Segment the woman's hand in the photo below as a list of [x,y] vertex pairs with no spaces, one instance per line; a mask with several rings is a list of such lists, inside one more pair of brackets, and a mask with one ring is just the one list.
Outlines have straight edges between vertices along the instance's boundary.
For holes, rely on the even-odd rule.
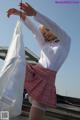
[[17,9],[13,8],[9,9],[7,12],[7,16],[10,17],[12,15],[19,15],[19,11]]
[[23,10],[26,14],[28,16],[35,16],[37,12],[36,11],[35,9],[31,7],[28,3],[20,3],[20,5],[19,5],[21,10]]
[[20,17],[24,20],[25,20],[26,16],[26,14],[25,13],[18,10],[14,8],[12,8],[7,11],[7,16],[10,17],[12,15],[16,15]]

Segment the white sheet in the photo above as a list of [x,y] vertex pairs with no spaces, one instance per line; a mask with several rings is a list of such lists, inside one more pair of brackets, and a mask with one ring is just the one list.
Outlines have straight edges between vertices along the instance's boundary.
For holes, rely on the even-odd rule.
[[10,117],[14,117],[20,114],[21,112],[21,110],[23,98],[24,81],[25,77],[25,68],[26,64],[25,59],[25,53],[24,46],[22,38],[21,25],[21,21],[18,21],[15,28],[11,44],[6,57],[4,65],[0,73],[0,111],[4,111],[5,110],[9,111]]

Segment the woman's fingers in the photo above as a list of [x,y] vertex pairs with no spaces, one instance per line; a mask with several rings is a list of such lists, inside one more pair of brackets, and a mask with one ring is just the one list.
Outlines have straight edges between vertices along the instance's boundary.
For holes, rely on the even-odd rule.
[[26,2],[25,1],[25,5],[31,7],[32,9],[31,5]]
[[10,17],[12,15],[19,15],[20,13],[20,11],[16,10],[18,9],[12,8],[7,11],[7,16]]
[[20,8],[20,9],[25,10],[23,11],[27,10],[27,5],[23,4],[25,3],[21,3],[19,4]]
[[12,8],[7,11],[7,16],[10,17],[10,15],[14,14],[15,10],[16,9]]
[[20,3],[19,5],[21,10],[23,10],[26,14],[28,16],[32,16],[36,15],[36,13],[35,9],[31,7],[28,3]]

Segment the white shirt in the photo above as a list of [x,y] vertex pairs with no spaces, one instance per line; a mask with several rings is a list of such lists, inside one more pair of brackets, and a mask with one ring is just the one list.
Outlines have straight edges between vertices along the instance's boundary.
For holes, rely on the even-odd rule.
[[37,41],[38,41],[41,48],[41,53],[40,57],[39,62],[42,66],[51,70],[58,71],[61,66],[64,62],[68,54],[70,47],[70,37],[66,34],[67,33],[63,31],[56,23],[52,21],[48,18],[40,13],[37,13],[35,17],[34,15],[34,19],[41,24],[42,24],[48,28],[54,33],[55,33],[57,37],[60,41],[58,42],[52,41],[54,42],[47,42],[45,41],[43,36],[39,29],[39,28],[36,27],[32,21],[30,21],[27,17],[24,22],[26,26],[30,29],[35,36]]

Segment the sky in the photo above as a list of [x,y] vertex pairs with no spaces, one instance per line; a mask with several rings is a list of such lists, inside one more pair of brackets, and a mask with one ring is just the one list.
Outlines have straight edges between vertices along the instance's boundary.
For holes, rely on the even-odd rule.
[[[71,46],[69,54],[65,62],[62,66],[57,75],[56,80],[56,88],[57,94],[73,97],[80,98],[80,53],[79,55],[80,47],[80,9],[80,4],[76,3],[78,4],[70,3],[72,4],[66,4],[56,3],[56,0],[22,0],[23,2],[27,2],[26,1],[32,5],[35,9],[45,15],[54,21],[61,27],[70,35],[71,39]],[[11,42],[13,33],[16,23],[19,18],[20,17],[14,16],[10,16],[12,17],[8,18],[7,19],[6,12],[9,8],[19,8],[19,6],[20,0],[0,0],[0,46],[7,47],[5,46],[9,47]],[[33,51],[36,55],[40,56],[40,49],[36,41],[33,37],[33,34],[22,24],[23,39],[25,47],[27,47]],[[0,71],[4,63],[1,59],[0,62]],[[31,18],[36,25],[37,25],[33,19]],[[80,1],[80,0],[76,0],[79,1]],[[59,0],[61,1],[63,0]]]

